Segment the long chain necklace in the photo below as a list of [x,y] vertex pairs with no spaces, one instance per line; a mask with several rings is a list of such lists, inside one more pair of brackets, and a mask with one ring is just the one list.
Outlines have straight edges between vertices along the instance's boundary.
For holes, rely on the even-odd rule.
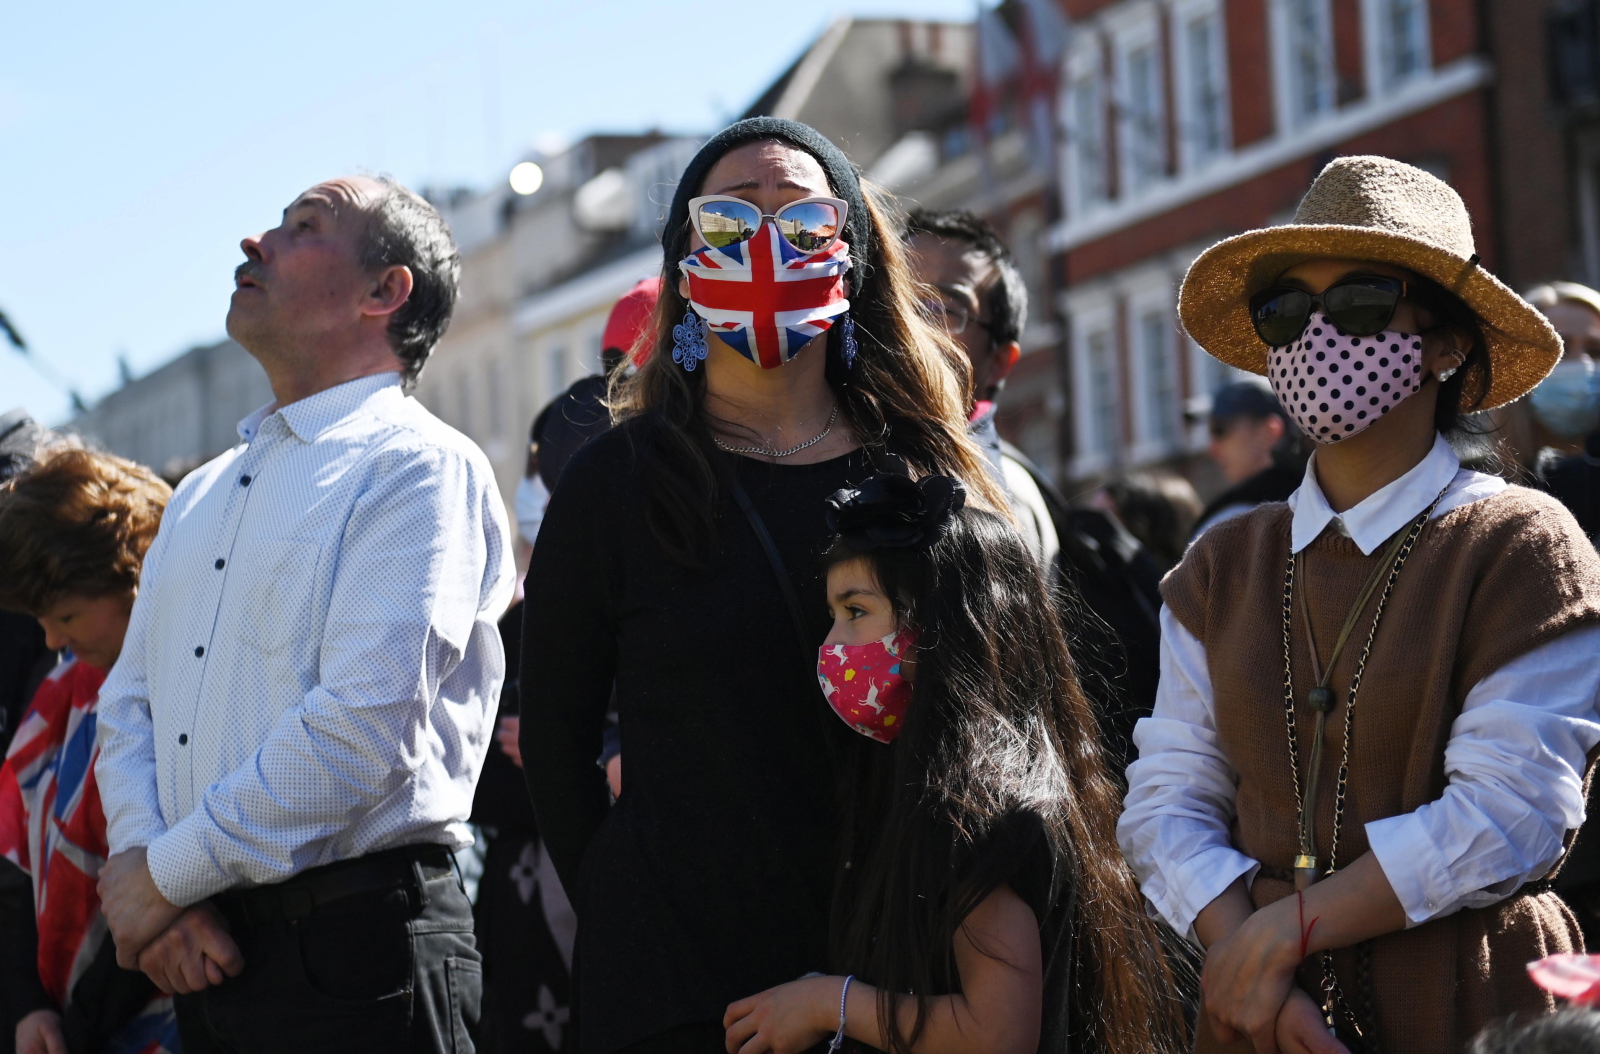
[[[1391,565],[1348,691],[1343,725],[1341,758],[1337,772],[1328,869],[1321,874],[1316,854],[1312,819],[1316,805],[1317,771],[1306,770],[1307,794],[1302,788],[1292,672],[1292,621],[1295,572],[1300,559],[1293,553],[1288,557],[1283,594],[1284,696],[1288,742],[1299,827],[1300,855],[1295,859],[1295,886],[1300,890],[1337,870],[1338,849],[1347,789],[1355,702],[1381,619],[1401,571],[1421,531],[1444,496],[1446,486],[1412,524],[1408,532],[1386,551],[1373,571],[1376,577],[1386,563]],[[1327,671],[1311,691],[1308,704],[1316,713],[1311,757],[1313,769],[1320,769],[1321,747],[1328,713],[1334,708],[1334,695],[1326,685],[1338,656],[1360,610],[1364,608],[1376,584],[1374,576],[1360,593],[1330,658]],[[1358,1037],[1362,1034],[1340,991],[1333,967],[1331,950],[1322,953],[1324,1021],[1332,1034],[1335,1027],[1335,1008],[1338,1004]],[[1308,631],[1310,635],[1309,605],[1304,605]],[[1317,662],[1313,640],[1313,665]]]
[[725,443],[717,436],[712,436],[713,441],[717,447],[727,453],[742,454],[756,454],[773,458],[784,458],[800,452],[820,442],[830,434],[838,415],[839,407],[836,402],[825,427],[819,434],[789,449],[780,451],[758,446],[732,446]]

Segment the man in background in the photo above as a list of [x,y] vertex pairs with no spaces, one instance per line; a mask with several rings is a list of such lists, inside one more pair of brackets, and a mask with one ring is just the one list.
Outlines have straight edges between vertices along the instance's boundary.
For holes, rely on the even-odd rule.
[[1266,503],[1286,500],[1303,481],[1307,457],[1299,431],[1289,422],[1266,379],[1252,377],[1226,384],[1210,398],[1209,407],[1198,411],[1206,416],[1210,435],[1209,453],[1229,486],[1202,510],[1192,533],[1196,536],[1212,526]]
[[1119,775],[1132,756],[1131,727],[1153,707],[1157,679],[1159,571],[1140,543],[1105,512],[1068,504],[1040,467],[1000,437],[994,419],[1005,382],[1019,359],[1027,315],[1027,290],[1010,252],[989,224],[971,212],[915,210],[908,217],[905,238],[915,276],[932,294],[926,305],[972,362],[974,402],[968,431],[984,451],[1013,503],[1021,529],[1060,588],[1064,619],[1082,645],[1075,650],[1085,691],[1097,708],[1111,766]]
[[276,399],[239,424],[240,444],[189,475],[175,493],[146,561],[123,652],[101,691],[99,776],[112,850],[99,885],[119,961],[174,991],[183,1046],[188,1053],[471,1051],[482,986],[471,911],[451,854],[472,843],[466,822],[489,740],[505,664],[496,622],[511,600],[513,578],[504,508],[485,455],[406,394],[452,317],[460,263],[450,231],[429,203],[389,179],[345,178],[318,184],[293,200],[276,228],[245,240],[227,321],[229,334],[263,365]]

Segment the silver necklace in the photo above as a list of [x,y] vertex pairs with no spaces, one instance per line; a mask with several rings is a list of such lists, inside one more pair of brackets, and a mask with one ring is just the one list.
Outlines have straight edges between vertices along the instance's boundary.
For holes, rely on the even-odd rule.
[[712,436],[714,444],[722,451],[735,454],[757,454],[773,458],[784,458],[804,450],[820,442],[830,434],[837,417],[839,408],[836,402],[825,427],[819,434],[787,450],[779,451],[759,446],[730,446],[714,435]]

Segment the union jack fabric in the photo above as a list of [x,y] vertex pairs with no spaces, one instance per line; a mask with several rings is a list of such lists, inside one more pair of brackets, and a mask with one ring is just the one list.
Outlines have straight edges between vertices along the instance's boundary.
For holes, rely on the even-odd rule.
[[811,340],[831,328],[835,319],[849,309],[842,277],[851,266],[848,245],[839,240],[822,253],[806,253],[790,244],[769,221],[749,240],[721,248],[705,247],[679,263],[689,281],[691,305],[721,340],[764,368],[773,368],[787,362]]
[[[97,700],[105,672],[71,658],[55,668],[38,689],[16,732],[0,774],[0,853],[31,877],[38,932],[38,971],[43,987],[58,1007],[67,1008],[74,985],[94,960],[107,932],[96,890],[97,875],[107,856],[106,822],[94,773]],[[179,1050],[172,1001],[151,989],[156,997],[115,1036],[107,1051],[117,1054],[157,1054]]]

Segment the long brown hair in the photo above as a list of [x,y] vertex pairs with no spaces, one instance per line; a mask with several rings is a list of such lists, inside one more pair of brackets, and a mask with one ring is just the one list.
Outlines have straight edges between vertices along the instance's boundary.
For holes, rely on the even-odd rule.
[[[968,508],[953,515],[946,534],[926,549],[884,548],[862,554],[837,541],[824,562],[866,559],[899,621],[918,632],[916,673],[902,731],[890,748],[869,744],[858,755],[847,806],[848,867],[839,867],[831,929],[832,967],[879,987],[878,1019],[894,1053],[909,1054],[924,1026],[928,996],[958,990],[953,958],[954,935],[974,908],[1038,851],[1040,835],[1053,872],[1042,933],[1048,955],[1042,1049],[1080,1049],[1112,1054],[1174,1054],[1187,1048],[1184,996],[1195,984],[1167,943],[1176,939],[1147,916],[1134,878],[1117,845],[1115,825],[1123,804],[1104,762],[1095,715],[1078,684],[1065,637],[1031,551],[1013,526],[988,511]],[[914,1000],[915,1022],[904,1030],[896,1010]]]
[[[859,350],[853,368],[846,368],[838,347],[842,327],[834,326],[827,335],[828,379],[848,423],[868,447],[898,455],[920,472],[936,472],[959,478],[981,503],[1002,511],[1009,508],[980,451],[966,435],[966,408],[970,405],[971,371],[965,357],[943,330],[929,322],[917,305],[916,286],[880,190],[861,181],[869,234],[867,258],[852,269],[851,311]],[[693,567],[707,561],[723,462],[714,453],[704,413],[705,369],[688,372],[673,360],[673,328],[682,322],[689,306],[678,290],[678,262],[689,254],[691,229],[686,216],[664,235],[663,282],[652,325],[646,329],[649,357],[633,375],[614,374],[610,403],[617,421],[639,419],[642,433],[638,451],[647,489],[646,522],[670,558]]]

